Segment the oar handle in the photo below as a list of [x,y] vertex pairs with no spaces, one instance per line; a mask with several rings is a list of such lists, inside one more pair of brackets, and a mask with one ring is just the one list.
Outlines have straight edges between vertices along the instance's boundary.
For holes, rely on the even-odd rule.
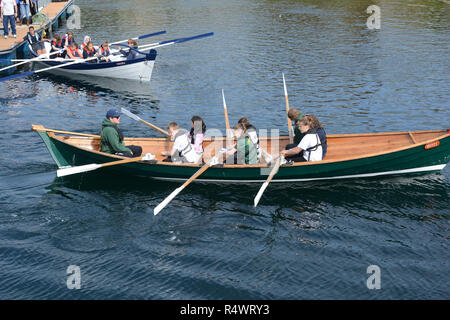
[[117,165],[128,163],[141,161],[142,159],[142,157],[139,157],[135,158],[131,158],[117,161],[109,162],[101,164],[101,167],[105,167]]

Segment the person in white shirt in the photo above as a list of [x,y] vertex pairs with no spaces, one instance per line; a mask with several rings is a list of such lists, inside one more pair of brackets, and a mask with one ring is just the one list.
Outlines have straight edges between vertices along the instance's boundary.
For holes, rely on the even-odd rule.
[[298,162],[307,161],[322,161],[323,150],[321,141],[317,131],[321,126],[317,118],[311,115],[309,115],[300,119],[299,124],[299,128],[302,133],[305,133],[305,135],[297,146],[288,150],[283,150],[280,154],[288,159],[289,156],[295,156],[302,152],[302,157],[297,157],[293,160]]
[[171,151],[164,151],[160,153],[168,158],[162,161],[166,162],[174,162],[181,163],[179,162],[188,163],[195,163],[199,160],[197,155],[188,137],[186,130],[180,129],[176,122],[170,122],[167,128],[168,133],[172,137],[174,141],[173,146]]
[[16,0],[1,0],[1,9],[0,20],[1,18],[3,22],[4,32],[4,38],[7,39],[9,34],[9,30],[8,26],[9,24],[11,25],[12,33],[13,37],[16,38],[16,23],[15,19],[17,18],[17,11],[18,13]]

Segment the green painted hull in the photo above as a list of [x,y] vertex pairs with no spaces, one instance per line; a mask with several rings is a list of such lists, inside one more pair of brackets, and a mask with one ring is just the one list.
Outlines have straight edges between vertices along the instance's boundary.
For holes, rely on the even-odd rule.
[[[424,147],[425,143],[383,154],[361,158],[342,161],[309,163],[305,165],[286,165],[281,167],[272,182],[280,182],[369,177],[374,176],[402,174],[442,170],[450,159],[450,135],[439,139],[440,146],[426,150]],[[59,168],[96,163],[100,164],[119,160],[110,156],[85,150],[63,142],[50,136],[45,132],[38,131]],[[186,180],[196,172],[199,167],[178,165],[171,165],[147,162],[136,162],[99,169],[103,171],[118,171],[122,173],[159,179],[174,180]],[[225,167],[216,166],[210,168],[199,177],[196,181],[221,182],[258,182],[265,181],[270,171],[269,167],[255,167],[247,166],[235,167],[231,166]]]

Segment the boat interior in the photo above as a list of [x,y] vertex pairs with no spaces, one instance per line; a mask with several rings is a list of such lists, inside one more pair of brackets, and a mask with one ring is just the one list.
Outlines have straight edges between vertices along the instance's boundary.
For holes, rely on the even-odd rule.
[[[295,165],[304,165],[313,163],[330,162],[334,162],[366,157],[395,151],[408,148],[414,145],[427,143],[431,143],[437,140],[450,135],[450,130],[434,130],[430,131],[401,132],[356,134],[327,135],[327,153],[325,157],[322,161],[312,162],[303,162],[295,163]],[[45,129],[50,136],[63,142],[92,152],[104,154],[100,152],[100,136],[91,135],[79,136],[83,134]],[[166,138],[124,138],[125,145],[140,145],[143,149],[142,155],[149,153],[154,154],[156,160],[161,161],[167,157],[160,153],[166,150],[171,150],[173,142]],[[289,136],[281,136],[279,137],[260,137],[260,147],[275,158],[285,147],[289,142]],[[228,140],[223,137],[209,139],[205,139],[203,143],[204,150],[203,159],[205,163],[222,149],[235,143],[232,139]],[[33,130],[42,131],[43,126],[33,126]],[[259,166],[268,164],[261,158]],[[118,158],[122,157],[107,154],[109,156]],[[173,165],[173,163],[163,163]]]

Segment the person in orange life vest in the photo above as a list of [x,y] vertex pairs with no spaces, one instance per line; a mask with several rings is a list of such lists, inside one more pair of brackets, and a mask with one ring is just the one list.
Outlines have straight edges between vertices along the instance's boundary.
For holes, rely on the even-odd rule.
[[73,42],[71,46],[66,49],[69,59],[82,59],[83,55],[83,53],[79,50],[78,45],[77,43]]
[[91,40],[91,38],[90,37],[86,35],[84,38],[84,40],[80,47],[81,50],[85,50],[83,49],[86,48],[88,44]]
[[62,38],[62,44],[61,42],[62,47],[66,47],[64,46],[70,47],[75,41],[74,36],[73,38],[73,33],[70,31],[68,31],[66,35]]
[[[96,51],[93,45],[92,41],[89,41],[86,46],[83,50],[83,59],[86,59],[91,58],[96,56]],[[86,62],[94,63],[98,61],[96,59],[92,59]]]
[[[51,51],[49,52],[55,52],[60,50],[63,49],[62,44],[61,37],[60,39],[59,35],[55,34],[53,37],[53,39],[51,42]],[[58,53],[51,56],[51,58],[62,57],[62,53]]]
[[109,44],[108,41],[104,41],[101,46],[100,45],[97,54],[100,58],[100,62],[110,62],[109,56],[111,55],[109,48]]

